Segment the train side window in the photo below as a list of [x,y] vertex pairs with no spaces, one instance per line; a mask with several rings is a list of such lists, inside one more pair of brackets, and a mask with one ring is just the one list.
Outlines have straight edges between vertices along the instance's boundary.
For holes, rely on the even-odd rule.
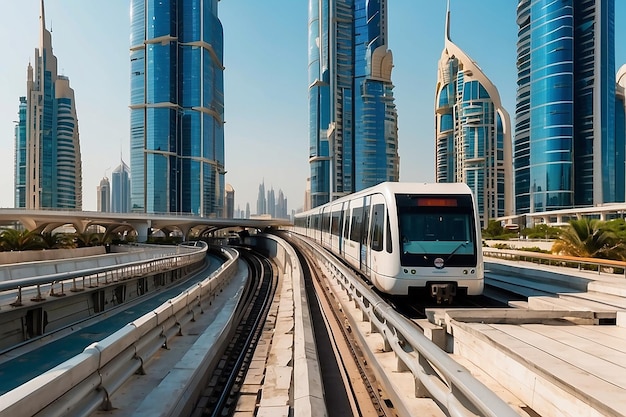
[[331,222],[332,220],[331,227],[331,233],[336,236],[339,236],[340,230],[340,226],[341,222],[340,213],[339,211],[336,211],[332,213]]
[[364,207],[363,214],[361,244],[366,245],[370,244],[369,243],[369,235],[370,231],[369,228],[370,206],[366,206],[368,207]]
[[354,209],[352,213],[350,236],[350,240],[360,243],[362,234],[361,232],[362,222],[363,211],[363,207],[359,207]]
[[321,226],[323,231],[327,233],[330,229],[330,213],[328,212],[324,212],[322,215],[322,222]]
[[384,217],[384,204],[377,204],[373,206],[372,215],[372,220],[370,233],[371,239],[371,249],[377,251],[382,251],[383,247],[383,243]]

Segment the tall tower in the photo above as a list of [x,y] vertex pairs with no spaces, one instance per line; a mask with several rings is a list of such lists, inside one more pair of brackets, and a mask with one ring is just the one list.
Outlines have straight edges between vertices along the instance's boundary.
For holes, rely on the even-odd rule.
[[616,98],[614,24],[614,0],[563,0],[556,2],[549,0],[519,0],[517,11],[518,39],[516,121],[516,133],[514,145],[515,191],[516,210],[518,214],[593,205],[624,200],[624,150],[617,147],[615,133],[615,108]]
[[120,159],[120,165],[112,171],[112,176],[111,211],[117,213],[127,213],[131,211],[130,198],[130,170],[128,166],[124,161]]
[[235,217],[234,209],[235,193],[234,189],[231,184],[226,184],[225,201],[225,218],[231,219]]
[[26,158],[27,144],[27,122],[26,118],[27,112],[27,100],[25,96],[19,98],[20,100],[18,115],[18,120],[15,127],[15,157],[14,178],[15,182],[14,203],[14,207],[19,208],[26,208],[26,174],[27,170],[26,166],[27,162]]
[[82,175],[79,137],[74,92],[67,77],[57,74],[57,60],[52,51],[51,34],[45,26],[44,1],[40,2],[40,45],[35,50],[35,68],[28,64],[27,79],[27,96],[20,99],[19,121],[16,130],[15,206],[31,209],[51,208],[55,209],[78,210],[82,209]]
[[435,97],[435,147],[436,151],[435,168],[437,182],[464,182],[471,188],[475,196],[481,221],[484,227],[492,219],[513,214],[513,188],[511,126],[509,115],[502,106],[498,91],[476,63],[450,39],[450,12],[448,4],[445,33],[445,45],[439,63],[438,76]]
[[111,185],[109,179],[104,176],[97,188],[97,212],[111,212]]
[[314,207],[336,198],[383,182],[399,180],[399,164],[397,132],[397,114],[394,102],[391,75],[393,64],[392,54],[388,47],[387,0],[309,0],[309,122],[310,204]]
[[224,156],[223,31],[218,16],[218,0],[191,1],[187,0],[166,0],[155,2],[140,0],[131,0],[130,44],[131,78],[130,132],[131,140],[131,199],[133,212],[182,212],[208,217],[223,217],[225,183]]
[[256,214],[259,215],[267,214],[268,213],[267,208],[267,202],[265,192],[265,188],[264,181],[259,185],[259,189],[257,201],[257,210]]

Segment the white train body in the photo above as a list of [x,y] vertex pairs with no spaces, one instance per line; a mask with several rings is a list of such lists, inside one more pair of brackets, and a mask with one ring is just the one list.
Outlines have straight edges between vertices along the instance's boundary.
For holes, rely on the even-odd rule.
[[313,239],[363,273],[379,291],[393,295],[408,295],[411,289],[428,288],[434,297],[452,300],[447,291],[451,291],[454,296],[458,288],[469,295],[482,294],[484,282],[484,272],[480,226],[474,198],[468,186],[462,183],[406,183],[386,182],[362,191],[354,193],[295,216],[294,231]]

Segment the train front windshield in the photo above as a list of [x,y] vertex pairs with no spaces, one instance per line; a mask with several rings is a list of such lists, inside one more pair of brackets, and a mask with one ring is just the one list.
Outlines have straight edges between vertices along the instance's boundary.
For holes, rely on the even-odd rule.
[[441,258],[444,262],[444,266],[475,266],[477,261],[477,247],[473,203],[470,195],[435,195],[431,196],[419,195],[396,195],[398,213],[401,253],[401,265],[406,266],[434,266],[434,259]]

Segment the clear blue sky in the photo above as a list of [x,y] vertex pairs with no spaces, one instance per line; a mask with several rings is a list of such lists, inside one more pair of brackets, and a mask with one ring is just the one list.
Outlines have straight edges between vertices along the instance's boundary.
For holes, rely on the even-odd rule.
[[[282,189],[288,199],[289,210],[302,207],[306,179],[308,175],[307,16],[308,0],[221,0],[218,13],[224,27],[226,181],[234,186],[237,206],[243,209],[248,201],[254,214],[259,183],[264,180],[266,188]],[[119,164],[120,155],[129,163],[129,1],[46,0],[46,26],[52,29],[53,50],[58,59],[59,73],[68,76],[76,97],[83,165],[83,210],[96,210],[96,188],[100,180]],[[393,81],[398,113],[400,168],[400,181],[434,181],[434,93],[438,62],[443,46],[446,0],[389,0],[389,45],[394,57]],[[516,32],[515,15],[517,0],[451,0],[451,36],[453,41],[474,59],[499,90],[505,108],[514,120],[516,69]],[[39,0],[3,1],[0,20],[0,207],[13,207],[14,122],[17,118],[19,97],[26,94],[26,69],[38,46]],[[616,0],[616,70],[626,62],[626,1]]]

